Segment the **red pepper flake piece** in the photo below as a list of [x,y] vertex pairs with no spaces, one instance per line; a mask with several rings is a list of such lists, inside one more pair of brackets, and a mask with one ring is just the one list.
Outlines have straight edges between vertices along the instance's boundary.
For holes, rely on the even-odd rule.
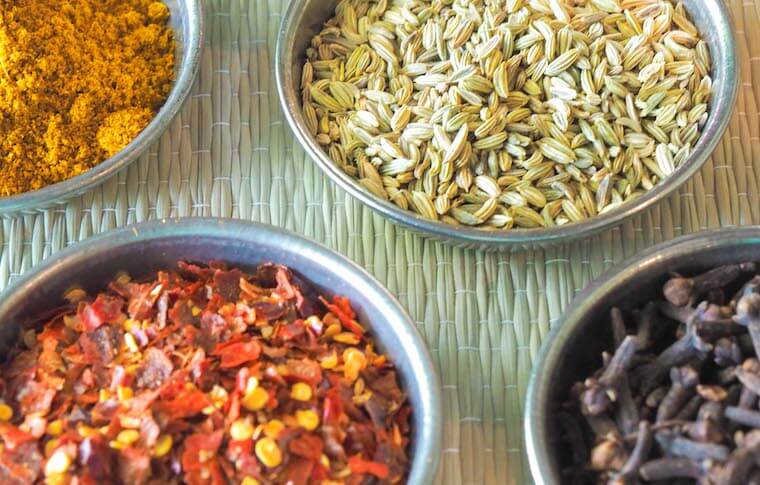
[[314,385],[318,384],[322,379],[322,374],[320,365],[316,362],[307,358],[301,359],[288,359],[286,363],[287,375],[286,377],[288,377]]
[[368,474],[373,475],[381,480],[387,478],[389,474],[389,467],[383,463],[365,460],[358,455],[353,455],[348,460],[349,467],[353,473]]
[[349,302],[346,298],[334,295],[332,304],[328,302],[325,298],[320,296],[320,299],[327,309],[335,315],[337,316],[343,326],[357,336],[362,337],[364,333],[363,328],[356,322],[355,317],[356,316],[351,307]]
[[2,437],[5,447],[12,450],[24,443],[35,439],[31,434],[23,431],[13,425],[6,423],[0,423],[0,437]]
[[214,458],[222,442],[224,431],[220,429],[212,433],[196,433],[186,438],[184,443],[185,445],[181,460],[182,466],[184,471],[188,472],[202,469],[205,464]]
[[79,313],[79,317],[85,331],[92,331],[99,328],[102,324],[115,322],[120,315],[123,302],[117,298],[103,294],[99,294],[93,303],[82,305]]
[[250,340],[246,342],[238,342],[218,344],[215,349],[212,355],[221,357],[220,368],[228,368],[237,367],[248,362],[257,360],[261,352],[261,345],[255,340]]
[[212,404],[204,393],[200,391],[188,391],[181,394],[171,401],[166,402],[162,402],[163,407],[172,419],[180,419],[196,415]]
[[290,452],[296,455],[313,460],[319,460],[324,446],[322,439],[315,435],[310,433],[303,433],[299,436],[291,440],[288,446]]

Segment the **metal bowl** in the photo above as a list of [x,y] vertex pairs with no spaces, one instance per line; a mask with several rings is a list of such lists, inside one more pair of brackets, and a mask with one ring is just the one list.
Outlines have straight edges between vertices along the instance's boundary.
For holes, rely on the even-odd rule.
[[518,245],[544,245],[581,238],[618,224],[625,219],[652,206],[672,193],[698,171],[713,151],[728,124],[736,96],[739,79],[733,25],[725,2],[710,0],[684,0],[684,5],[707,42],[710,49],[713,63],[712,79],[714,92],[709,111],[709,118],[690,156],[673,174],[652,190],[617,209],[576,224],[540,229],[514,229],[507,231],[492,231],[456,226],[429,220],[397,206],[370,193],[332,161],[308,131],[302,112],[300,89],[301,69],[310,40],[320,30],[323,23],[333,15],[337,0],[292,0],[282,19],[276,52],[276,71],[277,85],[284,114],[295,136],[305,150],[328,176],[343,189],[384,216],[410,229],[431,235],[438,239],[471,247],[488,247]]
[[370,275],[354,263],[323,246],[271,226],[227,219],[184,218],[179,220],[163,220],[129,226],[94,237],[53,255],[5,291],[0,298],[0,353],[9,342],[15,342],[20,323],[62,303],[62,295],[71,288],[82,288],[93,294],[101,289],[119,272],[124,271],[137,278],[162,269],[173,268],[180,259],[200,261],[220,260],[244,269],[252,269],[260,262],[276,262],[289,266],[328,294],[340,294],[349,298],[361,321],[368,327],[378,343],[396,365],[413,410],[410,484],[432,483],[441,450],[441,403],[440,386],[429,352],[412,322],[395,298]]
[[176,50],[175,81],[167,99],[154,118],[136,138],[116,154],[82,174],[37,190],[6,197],[0,197],[0,214],[6,215],[18,212],[28,212],[49,207],[81,194],[117,173],[134,161],[154,142],[164,133],[182,106],[191,89],[200,64],[200,57],[202,46],[202,12],[200,0],[163,0],[171,12],[169,23],[175,34]]
[[568,450],[562,449],[557,441],[558,427],[554,419],[559,403],[567,396],[572,383],[581,380],[599,368],[601,352],[609,348],[612,342],[611,328],[608,324],[608,313],[611,307],[617,306],[626,311],[640,306],[658,294],[671,271],[679,270],[690,272],[705,270],[718,265],[749,261],[760,261],[760,226],[704,232],[687,236],[656,246],[612,269],[593,283],[575,298],[562,321],[558,323],[546,339],[530,379],[525,406],[525,439],[529,463],[534,481],[538,484],[560,484],[559,468],[567,457]]

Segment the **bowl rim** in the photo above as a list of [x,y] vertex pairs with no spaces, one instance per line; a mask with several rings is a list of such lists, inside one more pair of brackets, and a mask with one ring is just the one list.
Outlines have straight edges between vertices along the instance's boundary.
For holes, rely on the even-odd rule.
[[294,84],[293,62],[296,31],[302,20],[306,6],[310,0],[291,0],[283,16],[278,34],[275,55],[275,72],[277,88],[283,113],[293,134],[305,151],[330,179],[351,195],[383,216],[398,224],[451,242],[498,247],[525,244],[549,244],[576,240],[618,225],[631,216],[642,212],[668,197],[700,170],[715,149],[730,121],[738,92],[739,76],[734,23],[725,2],[711,2],[711,7],[717,11],[713,21],[722,35],[727,55],[726,61],[719,72],[723,75],[713,80],[713,112],[687,160],[671,175],[651,190],[605,214],[592,217],[581,222],[547,228],[525,229],[511,229],[507,231],[492,231],[448,224],[426,219],[411,211],[403,209],[372,194],[337,166],[326,154],[307,130],[300,106],[300,95]]
[[320,267],[333,268],[328,272],[343,281],[349,273],[353,283],[361,285],[363,290],[371,295],[372,303],[381,315],[391,316],[380,320],[389,331],[396,334],[410,369],[406,386],[415,386],[423,398],[421,406],[413,411],[422,413],[419,419],[413,421],[415,437],[414,452],[411,456],[408,483],[425,484],[432,482],[440,462],[442,431],[442,398],[440,380],[427,345],[410,316],[394,296],[366,270],[346,257],[320,243],[272,225],[235,219],[219,218],[185,217],[187,218],[159,219],[126,226],[91,237],[55,253],[15,281],[0,294],[0,318],[23,303],[26,294],[36,286],[73,266],[77,266],[93,254],[104,252],[115,247],[159,243],[168,239],[205,238],[234,241],[254,247],[265,241],[277,240],[283,253],[299,253],[306,259],[319,262]]
[[10,214],[16,212],[30,210],[40,210],[65,201],[101,183],[120,171],[134,161],[165,132],[181,108],[191,90],[200,66],[200,59],[203,43],[203,19],[201,0],[179,0],[188,7],[188,34],[181,44],[184,48],[179,73],[166,100],[147,126],[128,144],[114,155],[79,175],[44,187],[40,189],[0,198],[0,214]]
[[523,418],[525,448],[532,477],[536,484],[557,484],[550,457],[549,448],[543,440],[546,433],[545,419],[546,413],[545,405],[550,391],[550,378],[562,355],[565,345],[578,330],[584,326],[585,316],[598,301],[633,278],[643,270],[654,265],[660,266],[676,258],[693,257],[705,251],[726,246],[736,246],[743,241],[760,246],[760,225],[700,231],[660,243],[630,257],[606,271],[584,289],[572,300],[562,318],[553,327],[543,342],[532,369],[527,388]]

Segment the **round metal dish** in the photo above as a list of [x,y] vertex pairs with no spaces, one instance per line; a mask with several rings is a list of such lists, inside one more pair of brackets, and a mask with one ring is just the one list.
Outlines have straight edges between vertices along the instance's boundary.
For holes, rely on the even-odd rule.
[[302,113],[300,90],[301,69],[310,40],[320,29],[324,21],[333,16],[337,0],[292,0],[284,15],[278,38],[276,53],[276,70],[277,86],[285,116],[295,136],[305,150],[327,175],[343,189],[384,216],[413,230],[433,235],[438,239],[473,247],[520,245],[540,245],[581,238],[618,224],[625,219],[652,206],[672,193],[699,170],[714,149],[728,124],[736,96],[739,77],[732,22],[725,4],[714,0],[684,0],[684,5],[707,42],[710,49],[713,63],[712,79],[714,92],[709,111],[709,119],[689,158],[668,178],[651,191],[613,211],[576,224],[540,229],[515,229],[507,231],[490,231],[449,225],[423,218],[415,213],[403,209],[370,193],[337,166],[322,149],[308,131]]
[[440,387],[428,350],[412,322],[395,298],[370,275],[352,262],[323,246],[271,226],[227,219],[186,218],[179,220],[164,220],[129,226],[94,237],[52,256],[5,291],[0,299],[0,353],[8,342],[14,342],[20,322],[62,303],[62,296],[68,289],[79,287],[93,293],[102,289],[118,272],[125,271],[137,279],[157,270],[175,267],[179,259],[199,261],[221,260],[244,269],[252,269],[258,263],[271,261],[289,266],[328,294],[340,294],[349,298],[362,323],[368,327],[378,343],[396,365],[413,410],[412,457],[409,484],[430,484],[436,471],[441,449],[441,421],[442,417]]
[[171,12],[169,23],[175,33],[176,51],[175,81],[169,96],[162,107],[153,119],[135,139],[115,155],[82,174],[64,181],[37,190],[6,197],[0,197],[0,215],[46,208],[81,194],[115,174],[137,159],[146,149],[162,135],[178,112],[191,89],[200,64],[200,57],[202,45],[202,12],[200,0],[163,0]]
[[671,271],[680,270],[687,272],[704,270],[719,265],[747,261],[760,261],[760,226],[736,229],[724,229],[693,234],[656,246],[612,269],[577,296],[571,304],[563,320],[557,324],[545,341],[530,379],[525,406],[525,438],[528,458],[533,479],[538,484],[560,484],[559,468],[569,450],[561,450],[558,441],[558,428],[553,418],[560,402],[567,394],[572,383],[583,378],[599,367],[601,352],[611,344],[612,335],[607,316],[611,306],[618,306],[625,310],[637,307],[647,301],[660,291]]

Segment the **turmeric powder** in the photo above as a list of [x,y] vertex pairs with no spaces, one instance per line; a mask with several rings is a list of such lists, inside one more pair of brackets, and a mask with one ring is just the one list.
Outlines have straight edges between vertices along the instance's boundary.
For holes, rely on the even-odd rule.
[[167,24],[171,12],[163,3],[151,0],[0,0],[0,196],[7,196],[41,188],[83,173],[117,152],[138,135],[161,107],[169,93],[174,77],[174,33]]

